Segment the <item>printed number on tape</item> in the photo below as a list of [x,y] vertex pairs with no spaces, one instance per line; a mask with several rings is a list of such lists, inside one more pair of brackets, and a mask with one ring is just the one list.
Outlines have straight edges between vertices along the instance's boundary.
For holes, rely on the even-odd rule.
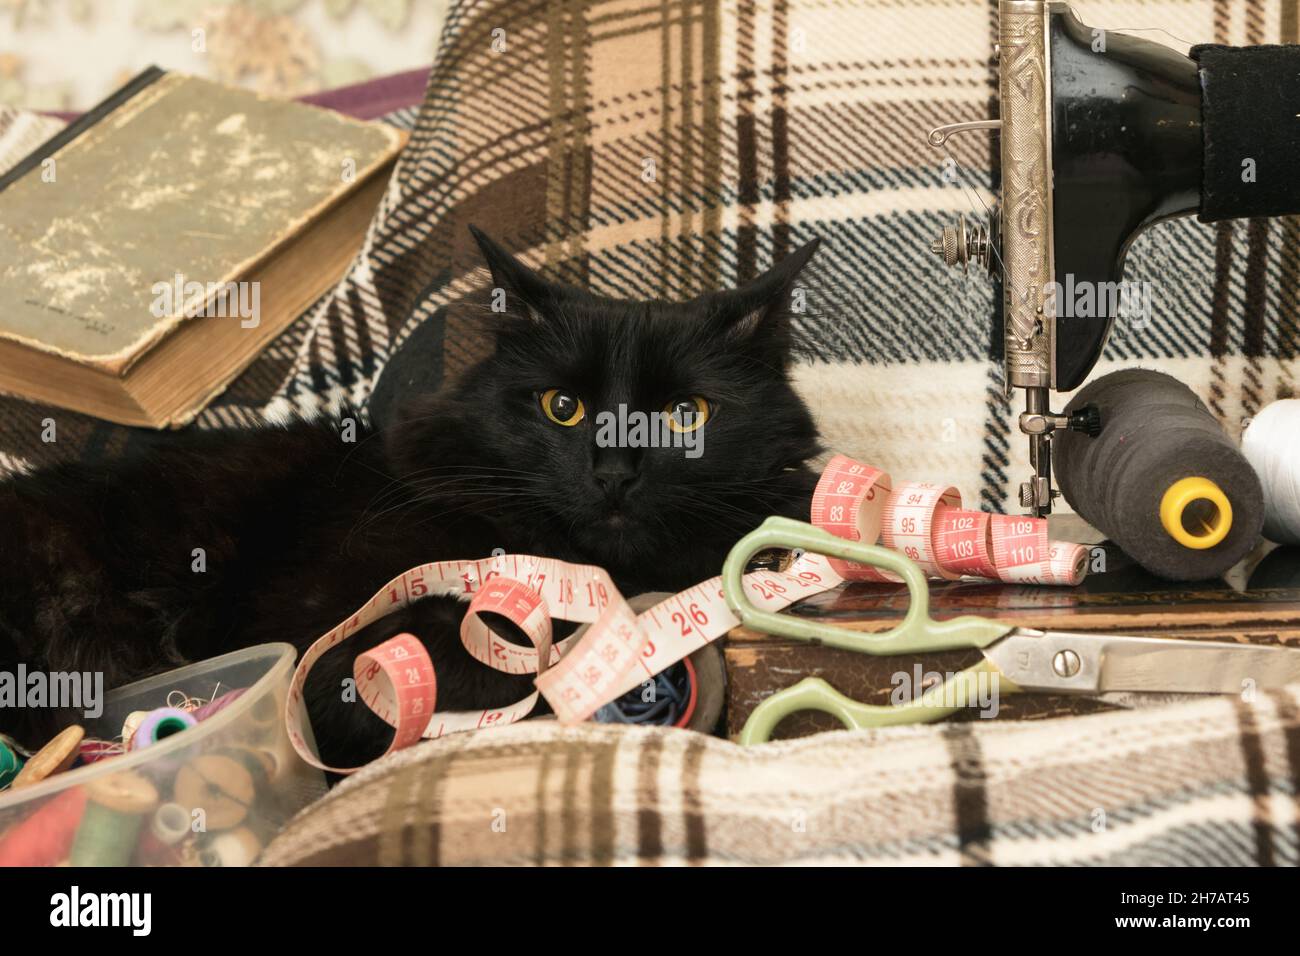
[[[300,756],[313,766],[346,774],[360,768],[328,768],[307,744],[307,715],[302,693],[309,673],[320,657],[370,624],[418,599],[437,594],[470,600],[459,633],[466,651],[484,665],[510,674],[536,674],[536,691],[506,708],[473,712],[437,712],[435,669],[421,641],[404,633],[357,657],[354,666],[359,698],[395,730],[390,752],[424,738],[509,724],[527,717],[543,697],[563,723],[576,723],[735,627],[738,622],[726,605],[719,576],[668,598],[637,616],[603,569],[539,557],[510,555],[475,561],[438,562],[414,568],[392,580],[351,617],[315,641],[298,662],[285,708],[289,735]],[[812,523],[838,536],[899,549],[933,576],[950,580],[966,575],[1037,584],[1078,583],[1086,571],[1086,548],[1047,540],[1047,521],[964,511],[955,487],[907,481],[894,490],[888,473],[840,454],[831,460],[815,488],[811,509]],[[894,576],[852,562],[805,553],[785,571],[753,571],[742,578],[753,605],[774,612],[849,580],[885,581]],[[494,633],[482,617],[486,611],[504,616],[528,638],[527,646]],[[553,644],[552,619],[591,625],[580,635]]]

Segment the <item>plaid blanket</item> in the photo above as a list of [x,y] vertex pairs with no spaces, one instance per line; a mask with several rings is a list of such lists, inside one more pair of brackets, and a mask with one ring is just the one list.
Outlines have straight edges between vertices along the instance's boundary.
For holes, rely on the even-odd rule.
[[1249,704],[1218,699],[1141,710],[1034,722],[993,721],[844,732],[746,748],[700,734],[660,729],[536,722],[430,742],[376,762],[299,815],[270,845],[261,861],[267,865],[758,864],[1067,865],[1295,865],[1300,859],[1295,780],[1300,772],[1300,687]]
[[[810,237],[823,236],[800,327],[809,349],[796,374],[831,447],[911,477],[958,483],[969,501],[1001,511],[1027,465],[1003,391],[992,287],[941,268],[927,247],[946,221],[991,205],[996,187],[992,140],[958,136],[946,157],[925,144],[931,126],[983,118],[996,108],[991,52],[997,17],[993,0],[776,0],[772,3],[609,0],[461,0],[452,5],[418,120],[355,265],[339,286],[274,343],[192,426],[245,425],[279,415],[324,415],[386,391],[381,380],[439,382],[482,355],[485,341],[460,303],[479,261],[465,227],[480,225],[553,276],[612,295],[680,297],[745,280]],[[300,818],[270,849],[267,862],[916,860],[954,862],[1295,863],[1299,737],[1295,693],[1248,704],[1223,700],[1020,725],[981,722],[809,738],[752,750],[688,733],[532,724],[431,743],[377,763]],[[1190,384],[1234,433],[1261,404],[1299,391],[1300,219],[1201,225],[1188,219],[1159,225],[1133,244],[1127,277],[1152,284],[1152,321],[1118,326],[1099,371],[1136,363],[1160,367]],[[1159,4],[1079,0],[1082,19],[1110,29],[1139,28],[1184,50],[1194,41],[1253,43],[1298,40],[1296,3],[1273,0],[1167,0]],[[111,454],[133,441],[132,431],[8,399],[0,403],[0,468]],[[50,414],[60,421],[58,446],[40,444],[40,420]],[[943,176],[948,157],[959,171],[956,184]]]
[[[810,351],[796,374],[831,447],[913,478],[945,479],[987,509],[1002,510],[1027,469],[1025,449],[1002,391],[997,303],[988,282],[943,269],[927,246],[956,212],[978,213],[993,201],[996,138],[975,134],[950,141],[958,181],[944,179],[947,156],[928,147],[924,134],[936,124],[984,118],[996,107],[991,49],[997,24],[994,0],[888,0],[646,3],[633,0],[463,0],[452,5],[415,129],[358,262],[336,290],[281,337],[201,416],[195,427],[250,424],[267,416],[331,414],[341,403],[364,404],[381,372],[414,336],[406,362],[432,383],[472,362],[484,346],[472,319],[456,311],[479,261],[465,226],[478,223],[554,276],[613,295],[681,297],[746,279],[813,235],[826,239],[809,280],[802,329]],[[1127,277],[1152,284],[1152,321],[1118,325],[1099,371],[1136,363],[1160,367],[1192,385],[1235,434],[1254,410],[1278,396],[1295,394],[1300,340],[1300,218],[1203,225],[1188,219],[1159,225],[1134,242]],[[1296,5],[1276,0],[1175,0],[1153,5],[1083,0],[1075,5],[1085,21],[1112,29],[1143,28],[1143,36],[1185,49],[1194,41],[1253,43],[1297,40]],[[132,439],[130,430],[15,401],[0,403],[0,465],[111,453]],[[41,419],[53,413],[60,422],[58,446],[40,443]]]

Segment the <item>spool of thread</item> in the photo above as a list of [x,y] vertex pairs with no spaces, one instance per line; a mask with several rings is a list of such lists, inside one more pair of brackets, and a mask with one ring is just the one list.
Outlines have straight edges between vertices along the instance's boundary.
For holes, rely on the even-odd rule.
[[145,866],[179,866],[182,861],[178,846],[190,833],[190,816],[183,806],[173,802],[161,804],[154,813],[149,826],[141,835],[135,858],[136,863]]
[[230,691],[195,709],[191,712],[197,720],[202,721],[219,712],[237,700],[246,690],[242,688]]
[[1258,542],[1264,518],[1263,493],[1254,469],[1191,390],[1170,376],[1150,370],[1130,369],[1104,376],[1081,389],[1064,409],[1067,415],[1091,403],[1100,410],[1102,429],[1096,438],[1074,431],[1058,432],[1052,441],[1057,479],[1068,504],[1152,574],[1172,581],[1196,581],[1218,577],[1244,557]]
[[4,741],[0,739],[0,790],[9,787],[16,778],[24,763],[22,757]]
[[73,866],[125,866],[132,860],[140,830],[145,818],[158,804],[159,796],[153,784],[140,774],[128,771],[93,780],[86,784],[87,798],[86,808],[70,850],[70,861]]
[[1300,545],[1300,399],[1284,399],[1268,405],[1255,416],[1242,437],[1242,452],[1258,474],[1262,487],[1265,504],[1264,537],[1280,544]]
[[198,721],[192,713],[173,707],[161,707],[147,713],[140,722],[131,738],[130,750],[138,750],[151,745],[159,741],[196,725]]
[[139,726],[148,715],[150,711],[133,711],[128,714],[124,721],[121,738],[128,748],[129,748],[132,741]]
[[151,821],[151,832],[162,842],[168,845],[174,845],[190,833],[190,814],[180,804],[169,802],[158,807]]
[[79,758],[81,764],[89,764],[123,754],[125,751],[122,744],[118,741],[108,741],[92,739],[83,739],[80,745]]
[[87,803],[86,788],[76,786],[59,793],[44,802],[30,815],[8,829],[0,838],[0,867],[55,866],[67,859]]
[[245,826],[231,831],[212,835],[200,853],[200,860],[205,867],[241,867],[251,865],[262,850],[262,842],[254,832]]

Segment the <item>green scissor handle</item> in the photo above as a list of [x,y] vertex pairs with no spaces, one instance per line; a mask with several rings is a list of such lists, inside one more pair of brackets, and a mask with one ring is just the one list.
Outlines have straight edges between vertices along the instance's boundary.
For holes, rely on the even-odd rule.
[[[730,551],[723,568],[723,590],[727,605],[745,626],[762,632],[877,655],[889,655],[987,646],[1013,630],[1010,626],[978,616],[963,616],[937,622],[929,616],[928,587],[924,571],[907,557],[880,547],[844,539],[799,520],[771,516],[759,528],[742,538]],[[749,602],[742,581],[745,568],[756,553],[771,548],[793,548],[883,568],[903,577],[910,594],[910,607],[902,622],[892,630],[873,633],[854,631],[828,624],[760,610]]]
[[774,729],[784,718],[798,711],[815,710],[832,714],[851,730],[938,721],[979,699],[979,676],[981,672],[989,674],[989,680],[996,685],[999,696],[1015,692],[1018,688],[986,659],[953,676],[950,680],[929,689],[912,701],[895,705],[868,705],[849,698],[820,678],[808,678],[767,698],[756,707],[744,725],[739,740],[744,745],[766,742]]
[[[723,567],[723,589],[727,604],[743,625],[761,632],[870,654],[892,655],[964,648],[983,648],[1009,633],[1013,627],[979,616],[963,616],[937,622],[929,616],[928,587],[924,571],[907,557],[878,546],[846,540],[806,523],[782,517],[771,517],[732,548]],[[911,602],[902,623],[891,630],[873,633],[853,631],[830,624],[764,611],[749,603],[743,583],[744,569],[755,554],[773,548],[802,550],[879,567],[901,576],[908,588]],[[781,719],[797,710],[812,709],[832,713],[851,729],[930,721],[947,716],[965,704],[947,705],[943,701],[972,702],[979,673],[1001,674],[993,665],[985,660],[906,704],[894,706],[865,705],[844,696],[820,679],[810,678],[776,694],[757,707],[741,734],[741,743],[763,742]],[[998,682],[1000,693],[1014,692],[1016,686],[1002,676]]]

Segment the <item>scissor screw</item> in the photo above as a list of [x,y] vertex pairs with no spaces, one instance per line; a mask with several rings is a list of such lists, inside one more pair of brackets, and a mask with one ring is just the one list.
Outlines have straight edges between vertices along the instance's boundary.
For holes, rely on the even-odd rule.
[[1072,650],[1067,650],[1058,651],[1053,658],[1053,671],[1062,678],[1070,678],[1079,673],[1081,666],[1080,656]]

